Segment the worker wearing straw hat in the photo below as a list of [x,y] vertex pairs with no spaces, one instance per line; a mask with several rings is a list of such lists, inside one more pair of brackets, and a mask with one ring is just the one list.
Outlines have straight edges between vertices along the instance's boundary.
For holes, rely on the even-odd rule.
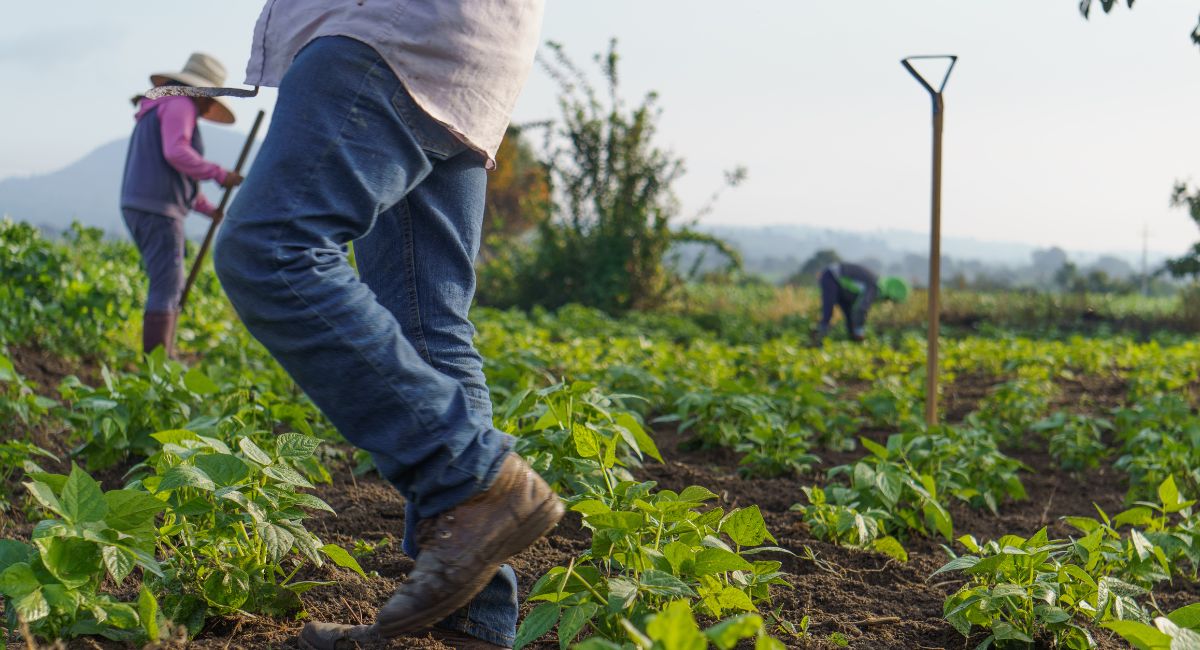
[[876,298],[897,302],[906,300],[909,290],[908,284],[903,279],[893,276],[880,278],[868,268],[857,264],[839,262],[827,266],[818,274],[818,281],[821,292],[822,308],[821,318],[814,336],[814,343],[820,343],[828,333],[835,306],[841,309],[845,318],[848,334],[853,341],[860,342],[865,339],[867,314]]
[[[197,124],[199,118],[225,124],[233,123],[236,118],[223,98],[169,97],[152,99],[134,97],[136,123],[129,144],[121,193],[121,205],[124,221],[141,254],[150,284],[144,308],[142,342],[147,353],[162,345],[168,357],[173,354],[176,321],[184,282],[184,219],[192,210],[213,218],[217,209],[198,188],[201,181],[212,180],[227,188],[241,184],[242,176],[204,159],[204,146]],[[154,86],[175,85],[210,87],[223,85],[226,70],[214,57],[195,52],[181,71],[156,73],[149,77]]]

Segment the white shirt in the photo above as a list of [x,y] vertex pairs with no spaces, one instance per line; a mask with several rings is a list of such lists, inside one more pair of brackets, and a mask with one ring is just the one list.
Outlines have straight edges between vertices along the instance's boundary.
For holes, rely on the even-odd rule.
[[255,26],[251,58],[247,66],[247,85],[277,87],[296,54],[309,42],[321,36],[346,36],[365,42],[381,55],[417,102],[432,117],[446,126],[462,140],[488,156],[490,167],[511,118],[511,112],[530,71],[539,40],[544,0],[268,0]]

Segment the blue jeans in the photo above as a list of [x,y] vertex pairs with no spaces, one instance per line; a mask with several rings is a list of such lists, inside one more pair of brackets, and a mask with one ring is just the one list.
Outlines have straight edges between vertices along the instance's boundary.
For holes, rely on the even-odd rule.
[[[213,260],[225,290],[248,330],[265,346],[349,441],[372,454],[378,469],[407,499],[405,551],[416,557],[416,522],[439,515],[489,487],[514,440],[492,426],[490,400],[468,315],[475,288],[473,261],[480,243],[486,181],[483,159],[420,109],[385,62],[368,45],[346,37],[317,38],[299,53],[282,81],[268,134],[219,234]],[[474,601],[439,625],[511,647],[517,622],[516,576],[507,565]],[[347,245],[353,241],[358,275],[348,262]]]

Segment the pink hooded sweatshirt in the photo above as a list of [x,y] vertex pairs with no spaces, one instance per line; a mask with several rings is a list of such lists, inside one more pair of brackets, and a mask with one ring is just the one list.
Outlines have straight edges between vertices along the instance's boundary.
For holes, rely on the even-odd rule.
[[[157,99],[142,99],[135,117],[140,120],[147,112],[157,107],[164,158],[170,166],[182,174],[198,181],[212,180],[222,184],[229,172],[216,164],[206,160],[193,148],[191,143],[197,120],[197,109],[191,98],[178,96],[169,96]],[[211,217],[216,208],[202,193],[198,193],[192,209]]]

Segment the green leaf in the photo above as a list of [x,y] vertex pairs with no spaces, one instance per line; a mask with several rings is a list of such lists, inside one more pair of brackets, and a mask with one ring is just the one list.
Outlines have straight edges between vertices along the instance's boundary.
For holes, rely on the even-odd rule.
[[225,487],[234,485],[246,479],[250,474],[250,469],[243,460],[231,454],[205,454],[194,456],[194,465],[201,470],[219,487]]
[[695,503],[700,503],[719,498],[717,494],[706,488],[692,485],[686,488],[679,494],[679,501]]
[[164,445],[169,444],[179,444],[185,441],[195,440],[199,440],[199,436],[190,430],[178,429],[159,431],[150,435],[152,438]]
[[741,640],[756,637],[763,628],[763,619],[756,614],[741,614],[721,621],[704,631],[709,640],[720,650],[733,650]]
[[1027,643],[1032,643],[1033,639],[1029,636],[1011,624],[1006,622],[1001,621],[994,624],[992,630],[994,637],[998,640],[1004,640],[1021,641]]
[[317,437],[292,432],[283,434],[277,439],[276,450],[278,457],[299,460],[306,459],[312,456],[321,443]]
[[613,578],[608,581],[609,595],[607,605],[608,613],[614,614],[622,610],[628,609],[635,601],[637,597],[637,585],[631,581],[624,578]]
[[30,593],[40,587],[40,582],[27,562],[18,562],[10,566],[0,573],[0,594],[13,598],[17,598]]
[[665,462],[654,441],[645,431],[639,422],[630,413],[621,413],[616,416],[615,420],[616,424],[628,430],[633,436],[637,442],[637,446],[641,452],[660,462]]
[[966,555],[952,560],[935,571],[929,576],[932,577],[944,572],[953,571],[961,571],[973,567],[980,562],[980,558],[974,556]]
[[15,598],[13,604],[17,614],[27,623],[36,623],[50,614],[49,605],[40,587],[18,598]]
[[188,594],[189,595],[165,595],[159,605],[164,619],[185,627],[191,637],[197,635],[203,627],[208,609],[205,600],[196,596]]
[[331,581],[297,581],[286,584],[286,588],[294,593],[299,594],[306,593],[312,589],[318,587],[327,586],[331,586],[338,583]]
[[52,613],[76,612],[84,600],[83,594],[76,590],[68,589],[61,584],[54,583],[42,585],[42,593],[50,608]]
[[1200,603],[1195,603],[1177,609],[1169,613],[1167,618],[1182,628],[1194,629],[1200,628]]
[[941,505],[934,501],[926,501],[923,507],[923,511],[927,520],[931,521],[934,527],[942,536],[948,540],[953,539],[953,524],[950,515]]
[[119,586],[132,571],[136,563],[135,559],[131,553],[119,547],[113,546],[104,546],[101,550],[102,557],[107,571],[117,585]]
[[205,598],[212,604],[221,608],[235,609],[241,607],[246,601],[250,594],[250,581],[246,573],[237,567],[227,566],[210,574],[204,581],[202,587]]
[[605,512],[588,516],[585,520],[588,524],[598,529],[612,529],[626,532],[636,530],[641,527],[644,521],[644,514],[635,512]]
[[1034,608],[1035,615],[1045,624],[1055,624],[1067,621],[1072,618],[1070,613],[1060,607],[1048,605],[1039,605]]
[[1112,518],[1112,528],[1119,528],[1126,525],[1133,526],[1145,526],[1153,522],[1154,518],[1154,513],[1150,508],[1143,506],[1137,506],[1124,511]]
[[775,540],[767,530],[765,523],[757,504],[746,508],[738,509],[729,514],[722,523],[721,531],[727,534],[738,546],[756,546],[768,539],[775,543]]
[[560,419],[552,408],[548,408],[539,418],[535,423],[532,428],[533,431],[541,431],[553,427],[558,427],[561,423]]
[[64,516],[70,523],[82,523],[102,521],[108,509],[99,483],[76,465],[72,464],[72,469],[62,490],[61,501]]
[[111,528],[121,531],[130,531],[144,528],[154,523],[156,515],[165,509],[165,503],[145,492],[139,490],[124,489],[105,492],[104,497],[108,510],[105,521]]
[[514,643],[514,650],[519,650],[546,634],[555,624],[559,619],[561,610],[558,605],[551,603],[544,603],[533,609],[525,618],[518,629]]
[[0,539],[0,572],[2,572],[14,564],[22,562],[28,562],[33,551],[27,544],[15,540],[5,539]]
[[34,499],[44,508],[61,517],[65,517],[63,507],[48,484],[40,481],[25,482],[24,485]]
[[1112,621],[1103,623],[1101,627],[1111,630],[1120,636],[1138,650],[1171,650],[1171,637],[1151,626],[1135,621]]
[[1130,529],[1130,538],[1134,549],[1139,559],[1144,561],[1153,555],[1154,546],[1141,532],[1136,529]]
[[671,574],[655,569],[651,569],[644,572],[639,578],[638,582],[640,590],[659,596],[668,598],[689,597],[695,597],[693,590],[679,578]]
[[600,447],[595,435],[591,430],[581,424],[575,423],[572,427],[572,437],[577,453],[584,458],[598,458],[600,454]]
[[160,630],[158,622],[158,602],[144,584],[140,590],[137,602],[138,614],[142,629],[145,633],[148,640],[153,643],[159,640],[160,636]]
[[889,535],[877,539],[872,542],[871,547],[875,551],[883,553],[901,562],[908,562],[908,554],[900,542],[895,538]]
[[68,538],[50,537],[36,539],[35,544],[39,549],[42,561],[46,568],[52,575],[69,588],[78,588],[90,582],[98,583],[104,570],[101,554],[95,543],[80,538]]
[[595,514],[611,512],[611,508],[601,500],[597,499],[588,499],[574,503],[570,508],[570,510],[578,512],[586,516]]
[[320,550],[336,565],[353,571],[365,579],[367,576],[355,558],[349,554],[346,550],[335,544],[330,543],[322,546]]
[[674,600],[664,610],[650,618],[646,630],[648,636],[656,642],[654,646],[672,650],[706,650],[708,642],[705,636],[701,633],[692,613],[690,604],[684,600]]
[[216,486],[207,474],[198,468],[186,465],[180,465],[171,468],[163,476],[157,489],[158,493],[168,492],[183,488],[193,488],[208,491],[216,490]]
[[264,522],[257,525],[257,531],[265,546],[268,556],[273,562],[277,563],[290,552],[295,542],[295,537],[292,532],[275,523],[269,522]]
[[717,599],[723,610],[735,610],[739,611],[752,612],[756,609],[750,597],[743,591],[735,587],[727,586],[722,589]]
[[192,392],[199,395],[210,395],[219,392],[219,387],[203,372],[199,366],[193,366],[184,376],[184,384],[187,389]]
[[285,484],[302,488],[313,488],[314,486],[306,479],[292,468],[285,465],[274,465],[263,468],[263,473],[272,478]]
[[295,493],[294,498],[295,504],[308,509],[325,511],[333,514],[337,514],[330,505],[323,500],[311,494],[305,493]]
[[869,451],[883,460],[888,460],[890,456],[888,449],[883,446],[864,436],[860,436],[859,438],[862,445]]
[[248,459],[260,465],[267,466],[271,465],[273,462],[270,456],[259,447],[253,440],[248,437],[243,437],[238,439],[238,444],[239,448]]
[[584,626],[588,624],[600,609],[598,604],[591,602],[585,602],[579,605],[567,609],[563,612],[559,622],[557,634],[561,650],[566,650],[578,635]]
[[1014,597],[1020,599],[1025,599],[1027,595],[1026,589],[1022,586],[1010,583],[1001,583],[992,588],[990,594],[992,598],[1003,598]]
[[752,566],[749,562],[737,554],[727,550],[718,548],[705,548],[695,555],[695,559],[693,573],[698,576],[735,571],[752,570]]

